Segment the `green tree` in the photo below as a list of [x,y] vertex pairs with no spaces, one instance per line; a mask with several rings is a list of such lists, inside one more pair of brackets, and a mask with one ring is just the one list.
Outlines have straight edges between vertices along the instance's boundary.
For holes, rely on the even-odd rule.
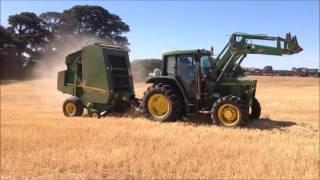
[[62,20],[61,25],[61,30],[66,32],[70,32],[77,35],[93,36],[108,40],[108,39],[115,43],[123,46],[127,46],[129,44],[127,38],[121,34],[128,32],[130,30],[128,25],[122,21],[122,19],[117,15],[111,13],[107,10],[99,6],[92,6],[86,5],[84,6],[75,6],[70,9],[66,10],[62,13],[61,20]]
[[21,73],[22,71],[22,61],[19,60],[16,55],[16,51],[12,33],[11,33],[10,29],[7,29],[2,26],[0,26],[0,75],[1,79],[10,79],[8,78],[20,79],[22,75]]
[[58,12],[46,12],[41,14],[40,15],[39,17],[42,21],[43,25],[47,31],[49,31],[51,33],[57,33],[59,29],[59,26],[61,26],[61,16],[62,14]]
[[39,59],[48,60],[44,63],[48,64],[62,55],[66,55],[67,49],[74,48],[80,48],[88,43],[99,42],[117,44],[126,48],[129,44],[127,38],[122,35],[130,30],[128,25],[117,15],[111,13],[102,7],[96,6],[85,6],[75,6],[61,13],[57,12],[47,12],[43,13],[39,16],[31,12],[25,12],[10,16],[8,20],[9,24],[7,28],[0,26],[0,44],[1,66],[1,78],[10,78],[23,77],[26,69],[39,68],[36,66],[28,66],[35,63],[29,63]]
[[13,40],[12,42],[13,37],[12,39],[12,34],[4,27],[0,25],[0,48],[5,48],[3,47],[10,45],[8,44],[12,44]]
[[0,29],[1,43],[0,41],[1,61],[1,78],[12,78],[19,79],[24,78],[26,72],[23,66],[32,60],[39,56],[39,51],[41,45],[44,44],[49,33],[44,27],[43,22],[36,14],[28,12],[24,12],[22,13],[10,16],[8,20],[9,24],[8,28],[1,27]]
[[13,39],[15,47],[17,51],[17,55],[19,59],[23,59],[22,55],[27,53],[29,57],[34,57],[38,55],[37,49],[39,45],[40,45],[45,42],[46,37],[49,35],[49,31],[45,29],[43,21],[39,18],[36,14],[28,12],[24,12],[16,15],[9,16],[9,29],[11,29],[11,33],[13,34]]
[[49,32],[46,39],[46,43],[41,46],[41,53],[44,54],[51,54],[55,53],[54,49],[57,49],[59,45],[59,41],[57,40],[64,40],[65,42],[65,39],[61,37],[62,36],[58,34],[61,34],[60,28],[61,24],[61,18],[62,14],[58,12],[46,12],[41,14],[40,13],[39,18],[43,21],[41,22],[44,28]]

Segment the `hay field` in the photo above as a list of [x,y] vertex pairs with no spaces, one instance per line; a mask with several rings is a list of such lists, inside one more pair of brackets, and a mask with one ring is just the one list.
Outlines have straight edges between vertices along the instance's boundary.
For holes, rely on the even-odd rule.
[[[55,80],[44,79],[22,82],[2,81],[1,88],[1,179],[107,179],[151,179],[155,178],[180,179],[184,178],[225,179],[319,179],[319,79],[315,78],[279,77],[254,77],[259,80],[257,94],[262,106],[262,119],[244,128],[233,129],[213,126],[203,122],[197,123],[199,116],[195,116],[190,120],[185,120],[174,123],[161,123],[151,122],[143,118],[107,117],[102,119],[80,118],[65,118],[61,111],[62,101],[68,96],[56,91]],[[137,83],[135,87],[139,97],[147,87],[144,83]]]

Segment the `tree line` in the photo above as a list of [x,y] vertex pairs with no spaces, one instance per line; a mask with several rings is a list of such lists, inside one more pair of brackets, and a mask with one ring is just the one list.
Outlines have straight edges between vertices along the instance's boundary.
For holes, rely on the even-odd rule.
[[9,16],[8,21],[8,27],[0,26],[0,74],[0,79],[25,79],[35,66],[32,65],[39,61],[44,61],[43,56],[51,55],[53,56],[59,52],[64,50],[67,46],[78,45],[83,45],[92,42],[100,41],[105,43],[116,44],[123,47],[128,48],[128,38],[122,34],[130,31],[129,26],[117,15],[112,13],[100,6],[77,5],[62,12],[47,12],[37,15],[31,12],[24,12]]
[[250,68],[246,68],[244,67],[243,69],[246,75],[250,75],[267,76],[291,76],[310,77],[320,77],[320,69],[313,68],[295,67],[294,67],[290,70],[274,70],[272,66],[265,66],[263,69],[255,68],[254,67]]

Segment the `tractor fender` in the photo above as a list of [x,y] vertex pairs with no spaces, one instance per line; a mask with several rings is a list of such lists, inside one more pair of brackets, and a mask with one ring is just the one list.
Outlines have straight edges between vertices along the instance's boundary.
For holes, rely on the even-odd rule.
[[151,83],[156,84],[161,83],[170,85],[176,89],[180,96],[184,99],[184,103],[187,104],[188,104],[188,99],[187,97],[184,89],[176,78],[165,76],[161,77],[157,76],[159,77],[151,77],[146,80],[145,83]]

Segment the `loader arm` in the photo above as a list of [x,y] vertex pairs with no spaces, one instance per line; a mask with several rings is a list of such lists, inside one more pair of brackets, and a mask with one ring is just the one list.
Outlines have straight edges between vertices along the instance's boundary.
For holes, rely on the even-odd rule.
[[[233,33],[230,38],[229,42],[227,44],[221,52],[217,57],[214,62],[214,69],[213,71],[216,83],[219,82],[222,77],[227,73],[233,73],[235,70],[242,62],[247,55],[248,54],[278,55],[277,56],[296,54],[303,50],[299,45],[296,36],[291,37],[291,33],[287,33],[285,38],[263,35],[250,34],[240,33]],[[262,45],[258,43],[252,43],[253,39],[255,42],[272,41],[276,42],[274,46]]]

